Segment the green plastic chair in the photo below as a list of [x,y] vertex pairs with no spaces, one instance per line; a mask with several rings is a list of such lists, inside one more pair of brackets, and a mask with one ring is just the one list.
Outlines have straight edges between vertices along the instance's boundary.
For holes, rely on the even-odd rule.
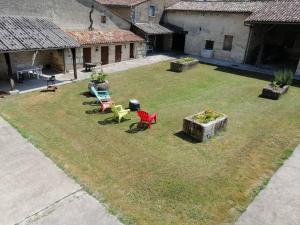
[[[130,111],[130,109],[124,109],[122,105],[116,105],[112,104],[111,109],[114,115],[114,120],[115,118],[118,122],[119,123],[121,122],[122,118],[123,118],[128,115],[129,115]],[[130,118],[131,120],[131,117]]]

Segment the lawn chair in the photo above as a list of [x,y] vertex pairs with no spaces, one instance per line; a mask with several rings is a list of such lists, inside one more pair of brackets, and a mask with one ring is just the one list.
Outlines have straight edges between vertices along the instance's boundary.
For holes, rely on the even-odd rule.
[[108,91],[98,91],[95,89],[96,88],[92,86],[91,89],[92,93],[93,92],[97,99],[97,103],[104,102],[110,102],[111,100],[111,99],[110,95]]
[[140,121],[138,125],[139,126],[141,126],[143,124],[147,124],[149,129],[150,127],[151,129],[151,125],[154,120],[155,124],[157,120],[157,116],[156,113],[154,113],[151,115],[148,113],[144,111],[140,110],[136,112],[138,113],[136,114],[140,117]]
[[114,117],[118,122],[119,123],[121,122],[122,118],[123,118],[127,115],[129,115],[130,111],[130,109],[124,109],[122,105],[116,105],[112,104],[111,107],[111,109],[114,115]]
[[106,102],[104,102],[100,100],[99,99],[100,105],[100,110],[101,112],[105,112],[105,110],[111,108],[111,107],[113,103],[111,100]]

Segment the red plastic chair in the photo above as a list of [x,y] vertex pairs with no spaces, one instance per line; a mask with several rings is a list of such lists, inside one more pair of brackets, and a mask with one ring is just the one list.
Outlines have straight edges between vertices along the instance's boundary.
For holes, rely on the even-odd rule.
[[148,113],[144,111],[140,110],[136,112],[138,113],[136,114],[140,117],[140,121],[138,125],[139,126],[144,123],[148,125],[148,128],[151,128],[151,125],[154,120],[155,124],[157,120],[157,116],[156,113],[154,113],[151,115]]

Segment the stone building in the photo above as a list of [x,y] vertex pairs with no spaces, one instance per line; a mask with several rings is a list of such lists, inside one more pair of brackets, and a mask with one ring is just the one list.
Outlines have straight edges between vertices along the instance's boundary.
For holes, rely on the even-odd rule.
[[[2,0],[0,3],[0,16],[25,16],[29,17],[42,18],[54,24],[69,34],[70,39],[77,39],[79,34],[86,37],[89,37],[90,41],[88,45],[77,46],[76,54],[76,61],[77,67],[83,67],[83,63],[93,60],[94,63],[100,64],[102,61],[100,53],[103,45],[109,49],[108,63],[112,63],[121,60],[126,60],[130,58],[144,57],[146,49],[144,40],[133,33],[129,31],[131,26],[130,22],[116,15],[104,6],[93,0],[53,0],[49,1],[39,0],[16,0],[12,1],[8,0]],[[62,48],[52,51],[39,51],[38,53],[34,50],[24,52],[20,51],[11,55],[13,64],[12,71],[16,76],[16,64],[25,65],[43,65],[59,71],[68,71],[73,68],[73,62],[70,48]],[[0,79],[7,79],[7,70],[4,58],[0,58]],[[17,35],[26,31],[21,28],[15,28],[11,32],[12,35],[17,37]],[[115,56],[116,51],[121,56],[117,58]],[[94,42],[94,40],[103,40],[103,42]],[[5,40],[0,39],[0,43]],[[96,48],[101,50],[96,52]],[[129,55],[130,51],[134,53]],[[121,50],[119,46],[123,46]]]
[[11,90],[14,90],[15,86],[14,81],[14,75],[17,70],[22,71],[32,71],[31,73],[37,72],[36,76],[39,76],[40,65],[45,66],[45,65],[50,66],[55,69],[62,70],[64,67],[64,51],[69,48],[71,52],[73,71],[74,69],[74,77],[77,78],[76,60],[75,62],[76,54],[75,49],[81,46],[76,41],[57,26],[50,21],[42,18],[36,17],[12,16],[0,16],[0,70],[1,78],[10,80]]
[[173,34],[177,32],[177,30],[164,24],[161,23],[164,12],[166,7],[168,7],[180,0],[97,0],[98,2],[107,7],[113,12],[126,20],[131,22],[132,26],[131,30],[135,33],[145,38],[147,42],[148,50],[153,51],[168,51],[172,49],[172,44]]
[[300,2],[296,0],[283,1],[245,2],[206,2],[182,1],[167,8],[164,17],[164,22],[179,27],[186,32],[185,37],[180,40],[184,42],[184,47],[185,53],[230,61],[238,63],[246,63],[275,68],[291,68],[299,73],[300,67]]
[[[118,62],[135,58],[140,58],[145,56],[145,50],[144,39],[140,37],[129,31],[125,30],[117,29],[119,30],[105,31],[106,32],[98,31],[67,31],[67,33],[81,44],[81,48],[77,48],[76,52],[78,65],[84,65],[87,61],[95,64],[103,65],[111,63]],[[66,70],[72,69],[72,55],[70,50],[67,50],[65,56],[65,61],[67,66]]]

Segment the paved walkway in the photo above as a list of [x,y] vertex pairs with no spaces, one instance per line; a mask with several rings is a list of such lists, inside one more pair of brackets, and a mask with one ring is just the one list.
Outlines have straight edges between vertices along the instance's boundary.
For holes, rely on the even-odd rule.
[[236,225],[300,225],[300,146],[298,146],[294,153],[275,174],[266,188],[262,191],[260,193],[242,216],[241,216]]
[[[134,59],[106,65],[102,66],[105,73],[111,73],[128,70],[129,69],[152,64],[164,61],[175,59],[176,55],[160,54],[155,54],[157,55],[148,56],[144,58]],[[50,76],[44,75],[39,79],[33,79],[25,80],[24,83],[16,83],[16,89],[20,91],[20,94],[40,90],[46,89],[46,80]],[[65,74],[61,73],[59,74],[55,74],[57,82],[57,85],[61,85],[73,82],[74,77],[73,73],[69,73]],[[90,78],[90,72],[86,72],[82,69],[78,69],[78,80],[82,80]],[[3,80],[0,84],[0,91],[9,91],[10,87],[8,82],[3,82]],[[99,70],[99,68],[96,69]]]
[[107,213],[106,209],[97,201],[92,197],[82,190],[80,186],[67,176],[53,163],[31,144],[26,140],[13,128],[5,121],[0,116],[0,225],[12,225],[16,224],[23,225],[121,225],[117,218]]

